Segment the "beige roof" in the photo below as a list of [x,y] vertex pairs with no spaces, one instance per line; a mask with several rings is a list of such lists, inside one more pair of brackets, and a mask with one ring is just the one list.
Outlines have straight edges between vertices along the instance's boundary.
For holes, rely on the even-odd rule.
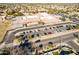
[[63,22],[58,18],[61,16],[56,15],[52,15],[45,13],[38,13],[38,14],[31,16],[24,16],[16,19],[20,19],[17,21],[16,22],[23,24],[28,23],[26,24],[30,23],[34,23],[35,21],[35,23],[41,20],[42,22],[47,23],[56,23]]

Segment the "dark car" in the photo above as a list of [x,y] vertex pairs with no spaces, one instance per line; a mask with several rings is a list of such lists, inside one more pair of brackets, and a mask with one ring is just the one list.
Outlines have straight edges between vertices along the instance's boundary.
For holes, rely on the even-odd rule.
[[41,40],[37,40],[37,41],[34,42],[36,43],[41,42],[39,41]]
[[30,37],[34,38],[34,34]]
[[26,32],[23,32],[24,35]]
[[39,37],[39,34],[36,35]]
[[47,35],[47,33],[44,33],[44,35]]
[[48,29],[53,29],[51,27]]
[[32,33],[32,31],[28,31],[31,33]]

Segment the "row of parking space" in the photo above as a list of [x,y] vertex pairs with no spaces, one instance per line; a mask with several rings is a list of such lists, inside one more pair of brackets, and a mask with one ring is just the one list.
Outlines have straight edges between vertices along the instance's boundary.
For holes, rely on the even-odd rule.
[[[21,36],[23,40],[27,39],[31,39],[37,37],[48,35],[56,33],[61,32],[68,30],[68,25],[64,25],[60,26],[48,27],[36,29],[25,31],[19,34],[20,36],[20,38]],[[75,26],[74,24],[73,28]],[[71,29],[73,29],[72,27]]]

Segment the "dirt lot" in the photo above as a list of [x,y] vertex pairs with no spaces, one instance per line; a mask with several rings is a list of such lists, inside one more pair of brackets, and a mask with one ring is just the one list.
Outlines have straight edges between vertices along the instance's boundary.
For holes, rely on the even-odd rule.
[[0,23],[0,43],[2,41],[4,36],[6,32],[10,27],[11,25],[11,21],[9,20],[7,20]]

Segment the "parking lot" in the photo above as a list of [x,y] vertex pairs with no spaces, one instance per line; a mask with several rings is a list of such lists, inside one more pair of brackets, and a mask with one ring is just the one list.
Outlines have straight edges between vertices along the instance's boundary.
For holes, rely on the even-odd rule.
[[[49,36],[56,33],[64,32],[68,30],[74,29],[74,26],[76,25],[72,25],[73,26],[69,28],[67,27],[71,25],[61,25],[63,26],[57,26],[49,27],[41,28],[30,30],[29,30],[22,32],[18,33],[18,35],[16,33],[16,36],[19,36],[23,39],[21,40],[29,40],[34,39],[39,37],[40,38],[41,36],[45,36],[49,35]],[[39,40],[37,42],[40,40],[39,38]]]

